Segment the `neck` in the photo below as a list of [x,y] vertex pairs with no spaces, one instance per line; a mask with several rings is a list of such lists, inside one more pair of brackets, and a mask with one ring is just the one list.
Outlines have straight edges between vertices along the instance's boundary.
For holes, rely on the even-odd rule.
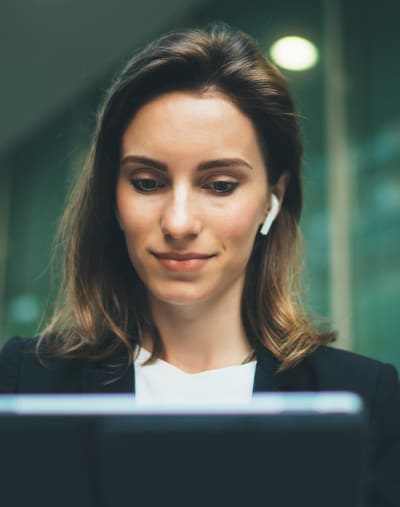
[[[151,300],[151,311],[161,337],[163,348],[163,359],[186,372],[192,373],[241,364],[251,353],[252,349],[246,336],[241,319],[241,298],[232,296],[205,303],[198,303],[191,305],[171,305],[155,300]],[[152,349],[151,338],[147,336],[143,344],[148,350]]]

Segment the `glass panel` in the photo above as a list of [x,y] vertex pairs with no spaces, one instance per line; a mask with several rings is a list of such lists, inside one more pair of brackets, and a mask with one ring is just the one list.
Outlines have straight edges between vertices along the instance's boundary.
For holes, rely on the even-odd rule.
[[395,364],[400,368],[400,342],[398,338],[398,314],[400,302],[400,111],[397,98],[400,88],[400,69],[398,65],[398,20],[400,13],[400,4],[389,0],[383,0],[376,9],[376,3],[369,1],[344,2],[345,40],[348,74],[348,104],[351,132],[351,152],[355,183],[353,191],[352,237],[353,261],[353,301],[355,350]]

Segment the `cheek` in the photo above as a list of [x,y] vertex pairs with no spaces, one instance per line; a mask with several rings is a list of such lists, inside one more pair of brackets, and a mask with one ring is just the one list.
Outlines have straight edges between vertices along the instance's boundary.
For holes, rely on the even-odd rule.
[[145,265],[146,251],[145,247],[148,243],[148,227],[146,230],[145,223],[141,220],[136,220],[129,220],[125,222],[124,227],[125,244],[132,266],[140,277],[143,270],[143,266]]
[[227,215],[220,223],[220,237],[225,239],[225,240],[236,244],[241,248],[252,246],[259,227],[262,220],[262,212],[257,208],[244,210],[245,208],[238,206],[238,213]]
[[132,260],[137,257],[137,247],[142,244],[146,233],[146,225],[146,221],[133,209],[128,209],[119,207],[118,210],[120,223],[122,227],[127,249]]
[[144,217],[135,213],[134,217],[129,219],[125,216],[124,228],[124,232],[126,244],[131,256],[137,257],[138,254],[140,256],[139,252],[143,247],[149,243],[149,236],[151,236],[154,226]]
[[116,200],[117,210],[120,221],[126,237],[127,242],[134,241],[136,237],[141,236],[149,230],[151,220],[154,220],[154,213],[143,213],[143,202],[139,199],[132,198],[132,189],[123,184],[117,187]]

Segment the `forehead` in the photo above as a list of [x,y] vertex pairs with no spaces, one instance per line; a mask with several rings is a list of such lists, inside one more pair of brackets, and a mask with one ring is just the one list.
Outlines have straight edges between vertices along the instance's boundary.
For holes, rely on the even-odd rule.
[[255,164],[263,163],[263,158],[259,144],[256,130],[251,120],[226,96],[220,92],[210,91],[205,93],[177,91],[164,94],[149,101],[138,110],[128,125],[122,137],[121,155],[124,156],[135,150],[156,152],[166,157],[189,156],[237,156],[250,157]]

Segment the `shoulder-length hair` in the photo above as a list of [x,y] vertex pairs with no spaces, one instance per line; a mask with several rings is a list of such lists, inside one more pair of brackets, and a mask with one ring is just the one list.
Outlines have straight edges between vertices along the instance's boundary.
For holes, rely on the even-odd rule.
[[285,172],[288,176],[288,183],[280,212],[267,236],[257,235],[248,264],[242,298],[242,319],[249,339],[253,346],[265,345],[279,360],[281,369],[290,368],[319,345],[333,340],[333,333],[322,333],[313,329],[301,308],[297,293],[299,222],[302,205],[302,194],[300,176],[302,160],[302,146],[296,112],[284,79],[275,67],[264,57],[251,37],[224,24],[214,23],[203,30],[193,29],[169,33],[154,41],[131,59],[112,85],[105,99],[87,162],[78,177],[60,227],[59,240],[65,248],[64,278],[59,301],[52,318],[42,333],[40,342],[45,339],[51,351],[65,357],[85,357],[92,360],[98,360],[111,356],[121,345],[127,348],[130,363],[134,360],[134,346],[147,331],[153,338],[153,359],[162,353],[161,340],[148,308],[145,288],[133,268],[127,252],[124,236],[115,217],[115,191],[120,162],[121,137],[138,109],[151,99],[170,91],[202,91],[214,90],[230,98],[237,107],[253,121],[264,156],[269,184],[273,186]]

